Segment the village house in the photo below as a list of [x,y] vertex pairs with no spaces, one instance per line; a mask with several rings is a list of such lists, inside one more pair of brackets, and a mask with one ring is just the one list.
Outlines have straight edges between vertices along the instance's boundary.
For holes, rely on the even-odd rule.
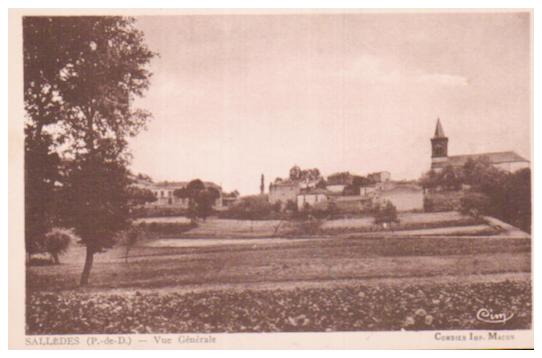
[[270,183],[269,188],[268,201],[272,204],[279,202],[284,205],[289,201],[296,203],[298,194],[302,191],[307,191],[312,189],[316,187],[320,179],[310,180],[305,180],[277,179],[274,183]]
[[306,205],[310,205],[311,207],[321,205],[325,205],[325,204],[332,193],[329,190],[318,188],[306,192],[302,192],[297,195],[297,205],[298,209],[302,209],[306,207]]
[[371,182],[378,183],[383,183],[387,182],[391,180],[391,173],[387,171],[381,171],[379,172],[371,173],[367,175],[367,179]]
[[431,162],[431,169],[437,172],[448,166],[457,167],[461,167],[470,159],[485,158],[494,166],[504,171],[513,172],[530,166],[530,162],[513,151],[473,154],[449,156],[448,153],[448,138],[445,134],[440,119],[437,119],[436,127],[433,138],[431,138],[431,147],[432,151]]
[[326,185],[326,189],[332,192],[339,193],[343,193],[344,189],[348,186],[353,184],[355,176],[348,171],[346,172],[341,172],[332,174],[327,177]]
[[[147,207],[163,207],[185,209],[189,208],[189,199],[177,197],[174,194],[175,190],[186,188],[189,182],[185,181],[172,182],[166,181],[156,183],[146,180],[142,181],[138,181],[136,185],[138,187],[150,190],[156,197],[156,201],[144,204]],[[212,188],[216,189],[219,195],[214,204],[212,209],[219,210],[224,209],[222,187],[212,182],[205,181],[203,183],[206,188]]]
[[382,171],[369,174],[365,177],[345,172],[336,173],[328,176],[325,189],[321,188],[309,189],[306,190],[300,189],[297,195],[297,204],[298,210],[304,210],[307,206],[314,207],[322,206],[326,203],[334,203],[336,208],[340,211],[347,212],[360,212],[368,210],[375,204],[389,201],[400,211],[423,210],[423,189],[419,186],[413,183],[397,182],[392,181],[390,173],[386,171]]
[[290,201],[296,202],[297,195],[298,195],[301,189],[300,184],[297,182],[286,180],[284,181],[277,181],[274,183],[270,183],[269,188],[268,200],[272,204],[279,202],[284,204]]
[[424,207],[424,193],[422,188],[418,185],[414,183],[402,183],[394,183],[383,190],[379,190],[377,195],[375,197],[375,202],[383,203],[387,201],[391,202],[395,206],[398,211],[411,211],[422,210]]

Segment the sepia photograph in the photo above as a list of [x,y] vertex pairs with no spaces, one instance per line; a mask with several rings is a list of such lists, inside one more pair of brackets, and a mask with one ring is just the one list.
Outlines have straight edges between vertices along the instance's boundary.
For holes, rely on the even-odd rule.
[[[275,333],[291,333],[287,346],[318,333],[318,340],[338,349],[346,345],[336,334],[397,333],[396,345],[413,348],[466,347],[532,348],[531,206],[532,116],[532,10],[353,10],[81,11],[12,12],[10,37],[20,44],[11,66],[17,66],[21,114],[8,119],[20,141],[11,141],[10,165],[20,165],[19,191],[9,197],[20,207],[22,227],[8,239],[21,253],[10,257],[23,271],[8,273],[19,277],[23,348],[106,345],[108,336],[118,345],[227,345],[228,337],[253,332],[269,338]],[[364,342],[353,339],[351,345],[363,348]]]

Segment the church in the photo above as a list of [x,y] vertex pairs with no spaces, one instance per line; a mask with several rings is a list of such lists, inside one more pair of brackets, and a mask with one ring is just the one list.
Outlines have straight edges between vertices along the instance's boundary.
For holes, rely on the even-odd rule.
[[530,166],[530,162],[513,151],[487,153],[460,155],[448,156],[448,138],[445,134],[440,119],[437,119],[436,127],[433,138],[431,138],[432,155],[431,158],[431,169],[437,172],[448,166],[459,167],[463,166],[469,159],[485,158],[494,166],[502,170],[509,172],[513,172]]

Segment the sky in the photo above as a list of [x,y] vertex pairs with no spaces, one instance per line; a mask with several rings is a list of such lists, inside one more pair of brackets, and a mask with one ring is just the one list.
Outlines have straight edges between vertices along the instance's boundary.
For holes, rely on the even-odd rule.
[[530,15],[526,13],[464,13],[380,13],[197,15],[138,17],[137,27],[144,32],[146,44],[160,55],[149,64],[153,75],[148,93],[133,104],[151,112],[154,116],[147,129],[130,141],[133,171],[148,174],[155,180],[190,180],[196,178],[216,182],[226,191],[239,190],[243,195],[258,193],[261,173],[265,175],[266,185],[277,177],[286,177],[290,167],[317,168],[325,175],[344,170],[361,175],[376,171],[388,170],[394,179],[416,179],[430,167],[430,141],[438,116],[449,139],[449,155],[512,150],[530,160],[531,150]]

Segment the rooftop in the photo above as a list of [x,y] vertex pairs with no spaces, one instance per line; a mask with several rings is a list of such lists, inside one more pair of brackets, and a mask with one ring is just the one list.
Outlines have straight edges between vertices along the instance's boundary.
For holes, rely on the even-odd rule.
[[[171,188],[171,189],[180,188],[186,187],[190,182],[191,181],[161,181],[163,182],[149,183],[149,186],[153,186],[153,187],[166,189]],[[204,186],[208,188],[211,187],[216,189],[221,190],[221,186],[215,183],[208,181],[203,181]]]
[[450,165],[455,166],[462,166],[470,159],[476,159],[483,158],[488,160],[492,164],[510,163],[517,162],[524,162],[528,163],[529,161],[512,151],[507,151],[503,152],[481,153],[477,154],[461,155],[449,156],[446,161],[438,163],[434,163],[434,166],[441,167]]

